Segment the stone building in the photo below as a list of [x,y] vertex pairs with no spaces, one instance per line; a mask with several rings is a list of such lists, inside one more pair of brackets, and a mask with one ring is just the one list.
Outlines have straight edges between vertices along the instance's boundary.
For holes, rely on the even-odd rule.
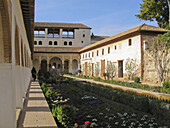
[[65,74],[66,73],[70,73],[75,74],[80,67],[80,65],[79,50],[85,46],[90,44],[91,40],[90,39],[90,34],[91,28],[85,25],[77,23],[51,23],[39,22],[35,22],[34,29],[34,57],[33,64],[38,72],[39,68],[43,71],[50,71],[52,67],[52,65],[56,69],[64,69]]
[[[116,77],[120,78],[124,78],[128,77],[126,75],[125,64],[128,58],[132,59],[137,60],[137,75],[145,81],[152,81],[156,82],[158,80],[156,76],[156,72],[154,67],[154,63],[148,58],[148,47],[152,44],[153,40],[158,34],[162,34],[166,32],[168,32],[168,30],[144,24],[138,26],[118,34],[102,40],[90,45],[85,47],[80,50],[80,54],[81,58],[80,60],[82,69],[84,74],[85,75],[92,74],[90,75],[95,76],[95,68],[98,64],[100,71],[100,76],[103,76],[103,73],[107,72],[107,63],[110,61],[115,64],[117,69],[117,73]],[[89,69],[90,66],[90,71]]]
[[18,110],[22,109],[23,105],[23,100],[31,79],[31,75],[32,61],[31,57],[33,52],[33,45],[34,11],[34,0],[0,0],[0,128],[16,128],[16,124],[17,120],[16,113]]

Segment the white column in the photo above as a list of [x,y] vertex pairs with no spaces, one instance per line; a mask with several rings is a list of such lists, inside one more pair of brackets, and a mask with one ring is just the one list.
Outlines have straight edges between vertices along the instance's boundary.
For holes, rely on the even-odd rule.
[[47,71],[49,71],[49,56],[47,56]]
[[69,67],[69,73],[72,73],[72,56],[70,56]]
[[60,38],[62,38],[62,33],[63,29],[60,29],[60,34],[59,32]]
[[45,38],[47,38],[48,34],[48,28],[45,28]]
[[23,87],[22,83],[22,79],[19,78],[22,78],[21,72],[22,74],[22,67],[21,69],[22,64],[21,57],[21,36],[19,32],[19,48],[18,51],[19,49],[20,59],[19,57],[20,61],[19,59],[20,63],[20,67],[16,66],[18,67],[15,67],[15,75],[16,73],[15,78],[15,83],[16,91],[15,89],[16,93],[16,108],[22,108],[23,107],[22,100],[22,87]]
[[39,56],[39,70],[41,67],[41,56]]
[[64,72],[64,54],[62,57],[62,69]]

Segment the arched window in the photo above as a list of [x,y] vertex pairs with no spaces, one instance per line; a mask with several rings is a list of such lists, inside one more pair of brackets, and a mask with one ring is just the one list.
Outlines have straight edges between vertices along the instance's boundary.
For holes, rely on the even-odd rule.
[[70,40],[69,45],[72,45],[72,42]]
[[64,45],[67,45],[67,42],[65,40]]
[[57,41],[54,41],[54,45],[57,45]]
[[34,45],[37,45],[37,41],[34,41]]
[[42,41],[39,41],[39,45],[42,45]]
[[80,42],[83,43],[83,41]]
[[52,45],[52,41],[49,41],[49,45]]
[[83,37],[85,37],[85,34],[83,34]]
[[97,57],[99,53],[98,54],[98,49],[97,52]]
[[115,44],[115,46],[115,51],[117,48]]

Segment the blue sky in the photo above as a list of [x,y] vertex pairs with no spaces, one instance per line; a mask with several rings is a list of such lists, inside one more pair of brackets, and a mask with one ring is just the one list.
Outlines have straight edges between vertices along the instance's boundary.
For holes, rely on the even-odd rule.
[[92,28],[92,32],[96,35],[111,36],[131,28],[141,24],[144,23],[155,26],[157,26],[156,22],[142,21],[135,17],[135,13],[136,14],[140,13],[138,12],[140,8],[140,3],[142,3],[142,0],[35,0],[35,21],[38,22],[53,22],[78,23],[82,23]]

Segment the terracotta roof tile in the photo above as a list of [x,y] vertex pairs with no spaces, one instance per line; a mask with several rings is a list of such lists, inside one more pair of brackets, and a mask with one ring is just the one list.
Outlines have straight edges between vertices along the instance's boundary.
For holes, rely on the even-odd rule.
[[87,29],[91,29],[91,28],[83,24],[79,23],[54,23],[50,22],[52,23],[48,22],[35,22],[34,25],[34,27],[48,27],[63,28],[80,28]]
[[128,34],[139,31],[139,32],[142,31],[157,32],[166,32],[170,31],[170,30],[168,30],[161,28],[156,27],[145,24],[141,24],[143,25],[140,25],[136,27],[130,29],[115,35],[104,39],[93,44],[89,45],[88,46],[81,49],[80,52],[82,52],[88,50],[90,48],[97,47],[97,46],[108,42],[109,41],[116,39],[120,37],[122,37]]

